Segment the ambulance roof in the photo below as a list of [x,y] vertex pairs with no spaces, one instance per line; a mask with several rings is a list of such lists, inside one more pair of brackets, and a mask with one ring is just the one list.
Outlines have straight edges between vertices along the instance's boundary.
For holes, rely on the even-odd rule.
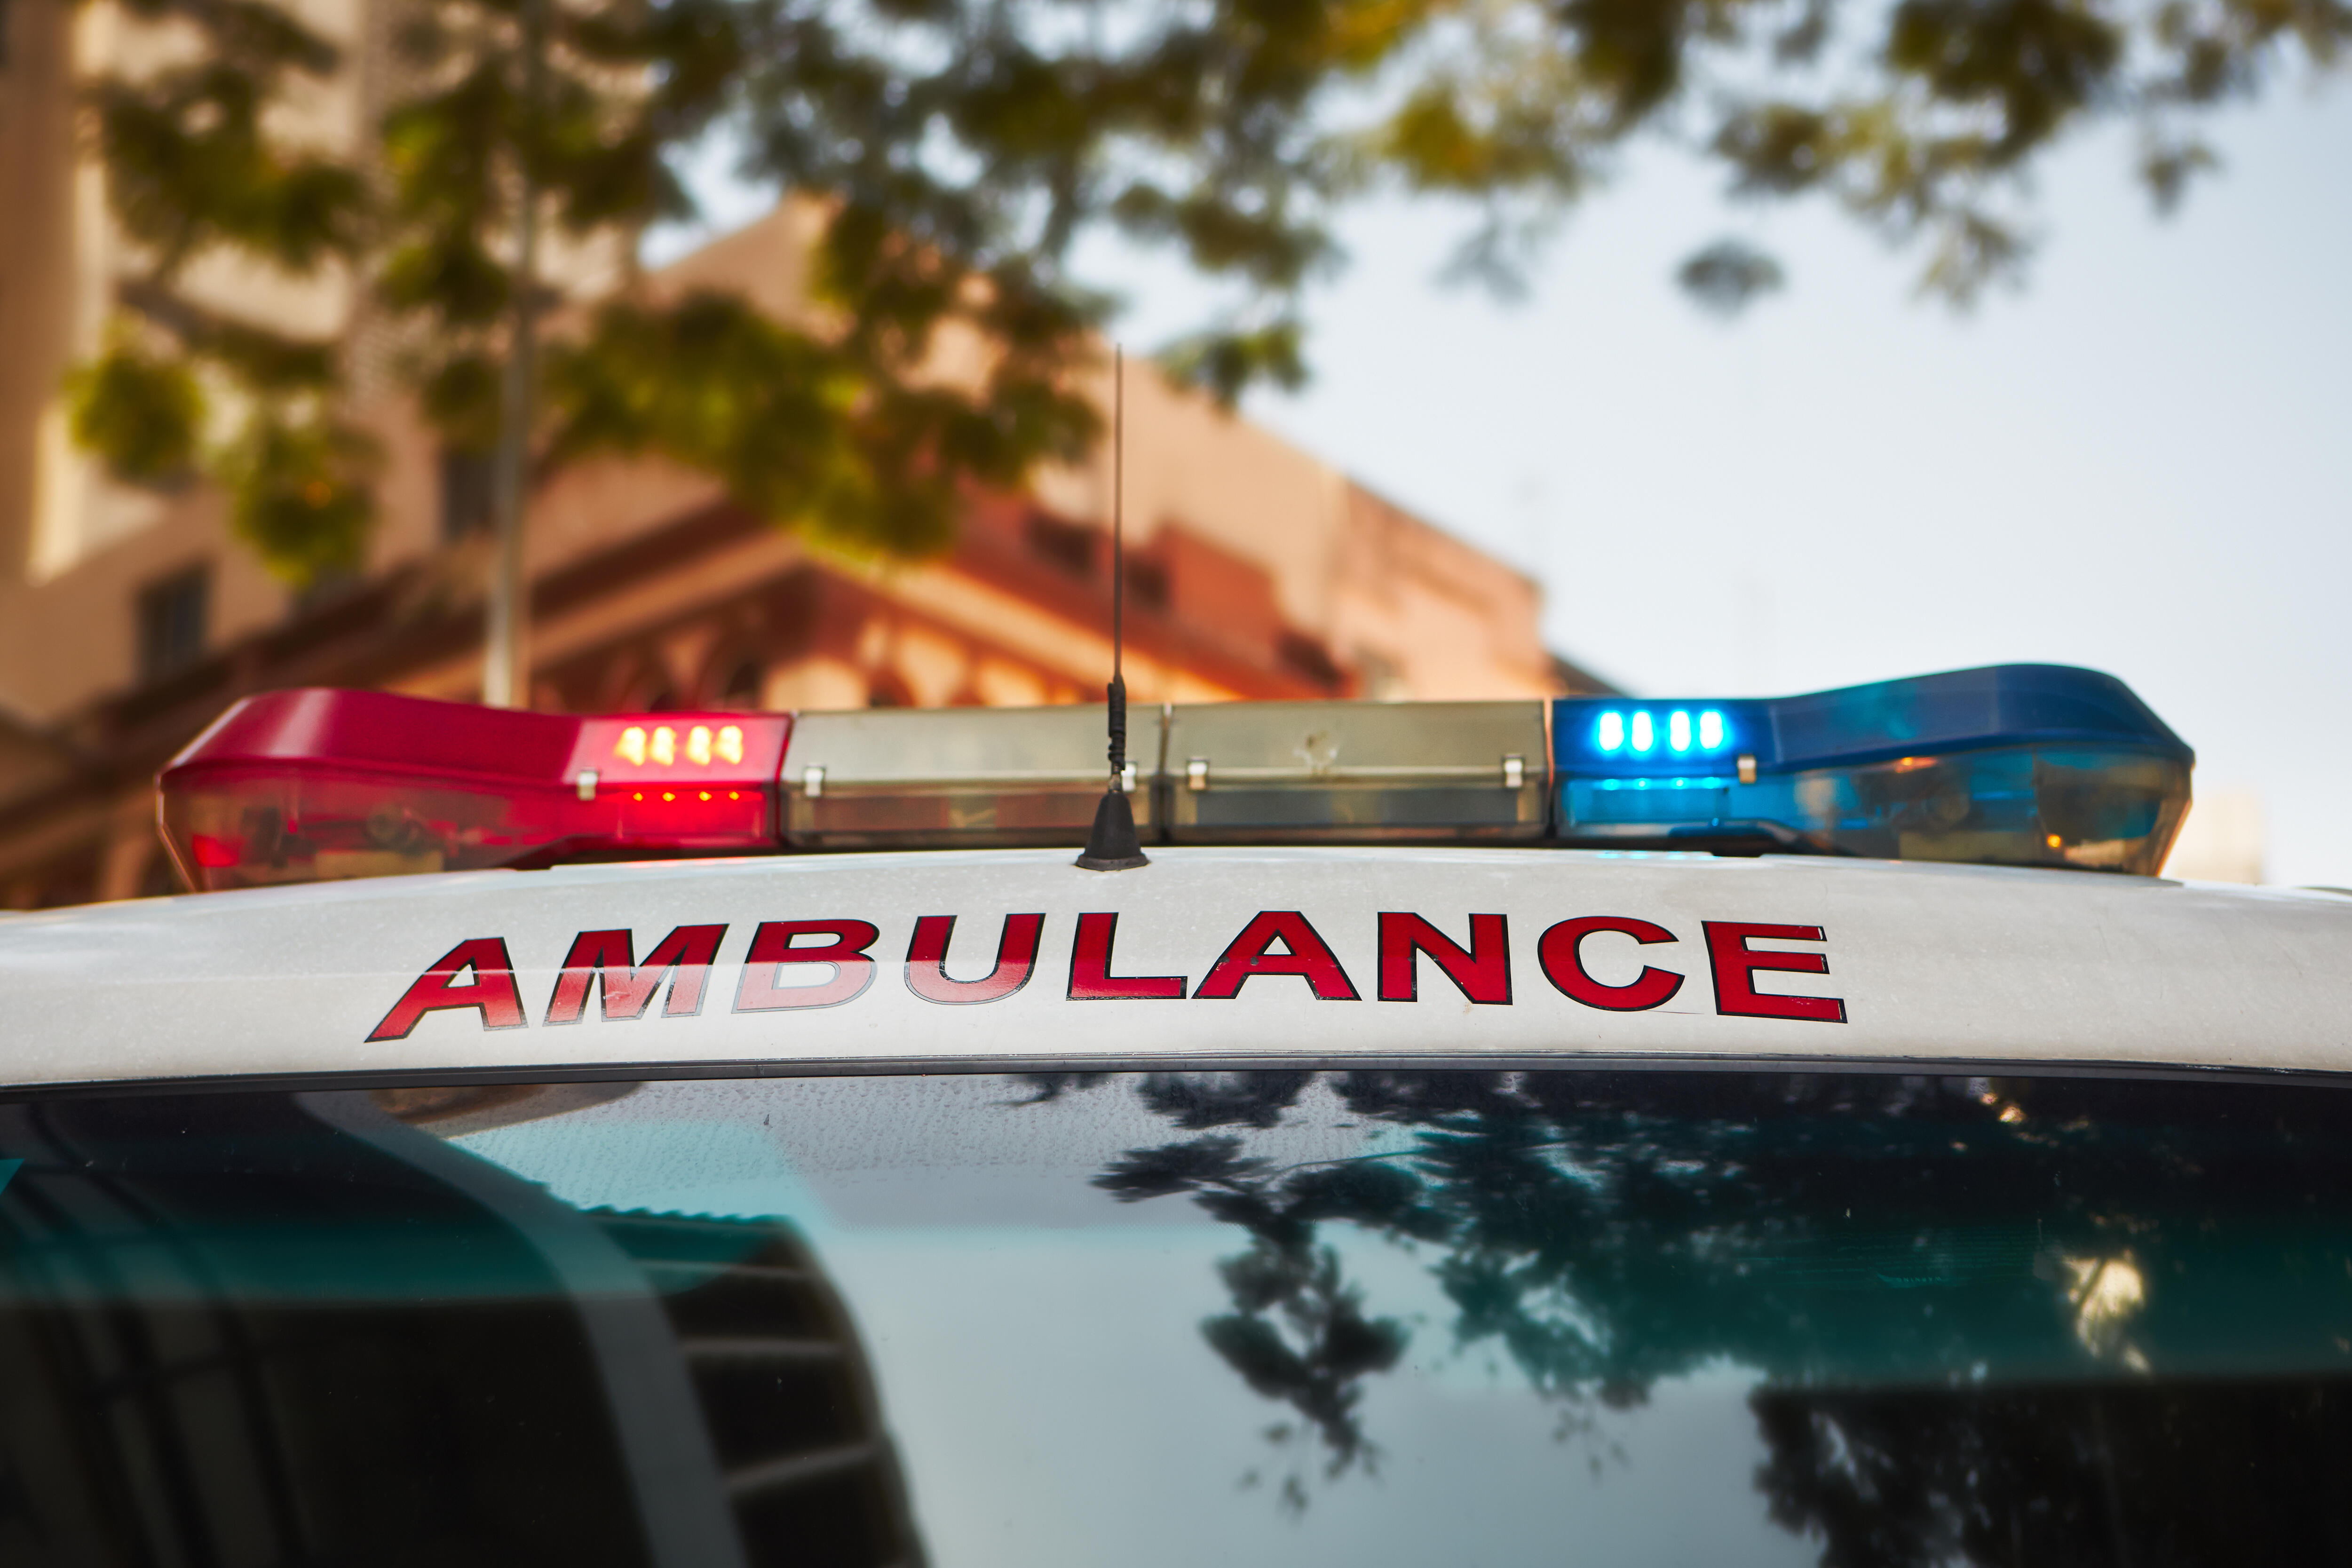
[[[2169,1069],[2342,1069],[2352,1066],[2352,897],[2194,885],[2122,875],[1830,858],[1403,847],[1156,847],[1150,868],[1106,876],[1073,868],[1067,849],[781,857],[413,876],[109,905],[0,920],[0,1028],[8,1085],[318,1075],[556,1077],[592,1072],[827,1070],[1440,1059],[1887,1063],[1949,1072],[2099,1063]],[[785,948],[835,958],[779,965]]]

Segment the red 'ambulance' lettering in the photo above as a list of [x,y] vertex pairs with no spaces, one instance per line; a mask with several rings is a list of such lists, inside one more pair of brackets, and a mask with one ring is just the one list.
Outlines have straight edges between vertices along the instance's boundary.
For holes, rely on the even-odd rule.
[[1187,978],[1183,975],[1120,977],[1108,974],[1118,915],[1114,912],[1080,913],[1074,945],[1067,996],[1074,1000],[1122,999],[1181,999],[1186,994]]
[[1719,1014],[1835,1022],[1847,1021],[1843,999],[1760,993],[1754,988],[1754,971],[1824,974],[1829,972],[1825,955],[1812,952],[1750,952],[1746,944],[1753,939],[1820,942],[1825,940],[1822,928],[1792,925],[1704,921]]
[[[733,1007],[734,1013],[834,1006],[853,1000],[866,989],[874,978],[875,962],[866,952],[878,938],[878,928],[862,920],[765,921],[756,929]],[[790,986],[780,984],[782,965],[788,964],[827,964],[834,971],[830,978],[814,985]],[[831,937],[827,943],[803,945],[797,940],[804,936]]]
[[[678,925],[636,963],[631,930],[583,931],[571,942],[544,1018],[551,1026],[583,1022],[593,987],[605,1021],[641,1019],[667,984],[664,1017],[698,1016],[728,925]],[[755,930],[732,1007],[738,1013],[837,1006],[861,996],[874,981],[879,927],[866,920],[763,921]],[[1417,1001],[1421,962],[1427,958],[1470,1004],[1505,1006],[1514,1002],[1507,916],[1471,913],[1466,948],[1422,914],[1390,910],[1377,915],[1378,997],[1383,1001]],[[1751,949],[1752,941],[1823,942],[1819,926],[1705,921],[1705,937],[1718,1015],[1845,1023],[1844,999],[1758,991],[1757,973],[1828,974],[1823,953]],[[367,1037],[372,1043],[404,1039],[432,1012],[473,1009],[488,1030],[527,1026],[506,942],[499,937],[461,942],[417,978]],[[1252,977],[1297,976],[1318,1000],[1361,999],[1334,952],[1300,910],[1257,912],[1213,964],[1193,996],[1233,1001]],[[1626,984],[1604,984],[1585,966],[1584,945],[1591,936],[1619,935],[1646,946],[1678,941],[1667,928],[1629,916],[1591,915],[1555,922],[1538,939],[1536,956],[1543,974],[1562,994],[1585,1006],[1621,1013],[1657,1008],[1680,993],[1685,974],[1647,964]],[[1036,971],[1046,916],[1018,912],[1003,916],[993,967],[973,980],[950,978],[946,963],[958,917],[934,914],[917,919],[902,970],[908,991],[929,1003],[982,1005],[1019,993]],[[1111,973],[1118,914],[1101,910],[1078,915],[1066,994],[1073,1000],[1183,999],[1187,976]],[[816,984],[783,984],[784,969],[821,965],[830,973]]]
[[555,987],[545,1021],[550,1026],[583,1022],[592,983],[599,986],[601,1016],[606,1022],[639,1019],[666,978],[671,982],[663,1010],[664,1016],[693,1016],[700,1012],[709,970],[727,928],[724,924],[679,926],[652,950],[642,967],[634,965],[631,933],[627,929],[582,932],[575,938]]
[[[1199,999],[1234,999],[1245,980],[1263,975],[1294,975],[1305,978],[1318,1000],[1359,1000],[1359,994],[1328,945],[1299,911],[1263,911],[1254,917],[1216,962],[1194,994]],[[1271,947],[1279,940],[1286,950],[1276,953]]]
[[1589,916],[1559,922],[1546,931],[1538,942],[1538,959],[1544,974],[1562,994],[1585,1005],[1612,1011],[1638,1011],[1658,1007],[1676,994],[1685,977],[1677,973],[1646,965],[1629,984],[1611,985],[1595,979],[1584,966],[1580,950],[1585,938],[1602,931],[1629,935],[1641,944],[1672,943],[1677,940],[1669,931],[1648,921],[1625,917]]
[[[437,1010],[478,1008],[485,1029],[518,1028],[527,1025],[505,942],[499,937],[462,942],[421,974],[367,1038],[370,1042],[404,1039],[425,1015]],[[475,978],[468,984],[456,984],[457,974],[470,969]]]
[[1416,1001],[1419,956],[1425,955],[1433,960],[1442,973],[1474,1004],[1510,1005],[1512,994],[1506,916],[1499,914],[1470,915],[1471,947],[1465,952],[1423,916],[1406,912],[1381,912],[1378,918],[1379,996],[1381,1001]]
[[984,977],[971,981],[952,980],[945,974],[945,961],[956,920],[955,916],[929,916],[918,918],[904,968],[908,988],[925,1001],[950,1005],[980,1004],[999,1000],[1023,988],[1034,973],[1045,916],[1037,913],[1006,915],[993,969]]

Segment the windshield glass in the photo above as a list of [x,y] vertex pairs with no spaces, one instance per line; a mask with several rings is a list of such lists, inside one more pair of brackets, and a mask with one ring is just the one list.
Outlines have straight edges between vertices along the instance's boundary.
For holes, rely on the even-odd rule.
[[761,1079],[35,1100],[0,1108],[0,1558],[11,1563],[1203,1563],[1596,1562],[2154,1563],[2330,1555],[2352,1532],[2339,1479],[2352,1460],[2352,1101],[2332,1085],[1803,1073],[1400,1070]]

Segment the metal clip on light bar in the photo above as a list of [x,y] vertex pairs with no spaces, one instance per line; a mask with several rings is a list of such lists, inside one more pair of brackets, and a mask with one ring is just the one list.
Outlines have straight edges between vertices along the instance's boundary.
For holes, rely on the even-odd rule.
[[2193,752],[2119,679],[2070,667],[2019,665],[1985,668],[1772,700],[1638,701],[1622,699],[1560,699],[1552,707],[1557,839],[1574,846],[1793,851],[2157,873],[2189,809]]

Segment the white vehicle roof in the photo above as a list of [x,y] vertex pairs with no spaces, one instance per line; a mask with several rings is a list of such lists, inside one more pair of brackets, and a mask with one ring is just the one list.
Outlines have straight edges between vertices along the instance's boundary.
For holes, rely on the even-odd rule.
[[[2179,1069],[2342,1069],[2352,1066],[2352,899],[2090,873],[1822,858],[1610,854],[1544,849],[1153,847],[1150,868],[1104,876],[1073,868],[1068,850],[930,852],[689,861],[396,878],[109,905],[0,920],[0,1080],[12,1087],[277,1075],[493,1073],[530,1078],[590,1071],[904,1068],[1441,1058],[1882,1062],[1951,1069],[2098,1064]],[[907,963],[919,920],[956,917],[941,978],[966,985],[957,1004],[919,996]],[[856,947],[846,964],[749,963],[762,927],[783,921],[835,928],[763,939]],[[1026,984],[981,1001],[1011,916],[1043,917]],[[683,968],[631,972],[683,927]],[[1417,931],[1454,943],[1470,984],[1454,981]],[[1096,974],[1162,994],[1086,999]],[[1585,935],[1542,940],[1563,922],[1597,918]],[[1555,973],[1606,1005],[1569,995]]]

